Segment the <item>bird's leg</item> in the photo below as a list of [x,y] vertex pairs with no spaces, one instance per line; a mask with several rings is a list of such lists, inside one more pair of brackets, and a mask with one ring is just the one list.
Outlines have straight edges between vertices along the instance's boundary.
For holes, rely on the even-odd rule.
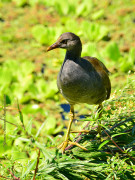
[[[98,109],[97,107],[97,111],[99,114],[99,120],[102,116],[102,111],[103,107],[102,104],[99,104]],[[101,122],[98,122],[98,126],[97,131],[101,139]]]
[[74,108],[72,104],[70,107],[70,119],[68,127],[66,136],[65,137],[65,141],[57,148],[59,148],[63,151],[61,152],[64,153],[65,149],[68,145],[69,144],[75,145],[79,147],[84,150],[88,150],[79,144],[75,142],[71,142],[69,137],[72,123],[74,118]]
[[67,132],[65,137],[65,141],[57,148],[59,148],[63,151],[61,152],[64,153],[64,151],[68,144],[69,140],[69,136],[72,123],[72,122],[74,118],[74,108],[72,104],[70,107],[70,120],[68,126]]
[[[91,131],[90,133],[90,130],[88,130],[82,129],[84,130],[79,130],[71,131],[71,133],[88,133],[92,134],[99,133],[97,134],[101,135],[101,123],[98,122],[98,126],[97,131]],[[103,107],[102,104],[99,104],[99,105],[96,112],[97,112],[99,116],[97,117],[100,119],[102,115],[102,111]]]

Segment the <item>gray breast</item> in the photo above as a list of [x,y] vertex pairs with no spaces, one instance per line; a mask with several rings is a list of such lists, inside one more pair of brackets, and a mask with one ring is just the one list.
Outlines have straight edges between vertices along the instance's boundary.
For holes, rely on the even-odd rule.
[[102,102],[106,97],[106,92],[102,82],[102,80],[99,74],[94,70],[92,66],[87,60],[82,62],[81,60],[77,61],[67,60],[65,60],[58,75],[57,82],[58,87],[63,96],[65,97],[70,104],[82,103],[95,104],[99,103],[100,100]]

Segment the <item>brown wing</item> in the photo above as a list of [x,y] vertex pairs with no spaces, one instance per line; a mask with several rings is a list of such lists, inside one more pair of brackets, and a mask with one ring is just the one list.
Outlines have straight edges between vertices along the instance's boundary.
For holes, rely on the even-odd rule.
[[104,64],[96,58],[94,57],[87,56],[83,57],[83,58],[89,61],[96,70],[99,74],[100,73],[101,76],[103,80],[105,88],[106,88],[107,92],[107,98],[105,99],[109,99],[111,91],[111,85],[110,81],[109,76],[108,76],[110,72],[108,70]]

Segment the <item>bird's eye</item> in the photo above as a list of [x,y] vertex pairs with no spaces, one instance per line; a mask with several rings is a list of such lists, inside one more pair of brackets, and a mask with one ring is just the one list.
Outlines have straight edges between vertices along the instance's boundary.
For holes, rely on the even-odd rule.
[[64,44],[67,44],[67,40],[65,39],[66,40],[62,40],[63,45]]

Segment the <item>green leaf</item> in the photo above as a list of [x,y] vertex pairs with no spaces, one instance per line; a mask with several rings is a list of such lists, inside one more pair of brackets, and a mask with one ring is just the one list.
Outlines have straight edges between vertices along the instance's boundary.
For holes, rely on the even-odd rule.
[[37,41],[42,44],[46,44],[48,40],[47,35],[47,28],[46,28],[42,25],[37,25],[33,27],[32,30],[32,34]]
[[24,6],[27,2],[27,0],[13,0],[13,2],[15,2],[17,6]]
[[122,57],[118,60],[120,61],[119,67],[120,65],[120,70],[123,72],[128,72],[128,71],[133,69],[133,65],[129,62],[127,61],[129,60],[127,60]]
[[132,129],[132,135],[134,135],[135,131],[135,124]]
[[46,81],[42,79],[39,79],[36,83],[36,87],[38,90],[38,92],[36,96],[38,96],[36,98],[40,100],[42,101],[40,102],[44,101],[45,95],[46,95],[47,87],[48,85]]
[[68,18],[65,22],[65,31],[70,32],[72,32],[78,35],[81,35],[83,33],[81,28],[80,28],[78,24],[75,20],[70,18],[69,20]]
[[14,38],[13,35],[9,34],[3,35],[5,34],[1,35],[3,34],[0,34],[0,41],[1,39],[4,43],[11,42],[13,39]]
[[22,75],[21,80],[24,76],[25,77],[29,75],[34,71],[35,67],[34,63],[31,62],[26,59],[27,60],[23,60],[23,62],[21,64],[21,69],[19,71]]
[[102,9],[98,11],[93,14],[92,17],[93,20],[96,20],[104,16],[104,10]]
[[68,15],[72,10],[72,4],[68,1],[55,1],[55,4],[54,4],[57,11],[60,15]]
[[37,25],[33,27],[32,30],[32,34],[35,39],[41,44],[43,44],[50,45],[52,41],[53,42],[54,40],[56,35],[56,31],[55,28],[50,27],[46,27],[42,25]]
[[58,90],[56,80],[53,81],[52,81],[48,84],[48,88],[46,90],[45,98],[53,98],[56,93]]
[[103,25],[100,25],[96,23],[92,23],[88,21],[83,21],[81,25],[82,30],[85,32],[85,38],[89,39],[87,38],[89,38],[90,41],[98,41],[102,39],[103,39],[103,37],[107,36],[109,31],[107,27]]
[[82,56],[89,56],[89,55],[93,57],[95,57],[101,59],[101,54],[100,56],[98,49],[97,51],[97,47],[96,43],[89,42],[89,43],[84,44],[83,49]]
[[32,127],[32,117],[28,122],[26,127],[26,131],[29,132],[27,133],[31,135]]
[[134,65],[135,63],[135,48],[131,48],[129,52],[128,61],[128,63],[129,61],[131,65]]
[[31,6],[33,6],[43,1],[41,0],[29,0],[30,7]]
[[15,142],[16,146],[13,146],[11,152],[11,157],[13,161],[19,160],[18,161],[22,159],[26,159],[27,157],[27,156],[26,152],[24,152],[22,151],[21,153],[18,147],[23,147],[23,143],[18,139],[16,139]]
[[2,89],[8,86],[9,86],[10,82],[11,84],[12,78],[12,73],[9,68],[9,71],[8,69],[4,67],[0,67],[0,89]]
[[56,119],[54,118],[55,117],[50,115],[46,120],[45,122],[46,122],[44,127],[43,130],[46,134],[53,134],[55,130],[56,124]]
[[112,41],[112,42],[108,44],[105,50],[105,52],[108,57],[109,58],[113,61],[118,61],[121,56],[119,48],[117,44],[117,43]]
[[7,95],[5,95],[6,99],[6,104],[11,104],[11,100],[9,96]]
[[51,152],[47,150],[49,149],[45,149],[47,148],[40,143],[36,141],[35,143],[37,147],[41,149],[44,156],[45,156],[46,160],[47,162],[47,160],[51,161],[53,157],[54,156],[50,153]]
[[53,133],[54,134],[56,134],[60,132],[63,128],[63,124],[61,125],[60,125],[56,128],[55,129]]
[[125,134],[127,133],[117,133],[119,134],[115,134],[111,136],[113,138],[120,135]]
[[83,16],[84,17],[90,15],[91,11],[93,7],[93,3],[92,0],[83,0],[82,2],[77,5],[79,6],[76,6],[76,15],[79,16]]
[[106,144],[111,140],[107,140],[105,141],[99,145],[98,151],[99,150]]
[[28,104],[27,106],[26,104],[24,108],[23,106],[22,112],[26,114],[33,113],[31,114],[35,114],[39,112],[40,113],[44,112],[46,111],[42,109],[39,104]]
[[38,89],[35,84],[30,84],[29,88],[29,92],[33,99],[37,96],[39,92],[38,93]]
[[4,67],[9,70],[10,70],[11,73],[14,79],[13,78],[14,82],[16,80],[18,75],[19,75],[20,71],[19,65],[18,61],[17,61],[10,59],[11,60],[6,60],[8,61],[4,62]]
[[33,162],[28,164],[27,169],[23,174],[22,173],[21,179],[25,178],[31,171],[32,170],[33,170],[37,161],[37,160],[36,158]]
[[17,105],[19,113],[20,120],[22,123],[23,124],[24,124],[23,119],[23,115],[20,109],[19,103],[17,99]]
[[38,137],[41,131],[46,123],[46,122],[47,121],[43,122],[40,128],[39,128],[35,137]]

